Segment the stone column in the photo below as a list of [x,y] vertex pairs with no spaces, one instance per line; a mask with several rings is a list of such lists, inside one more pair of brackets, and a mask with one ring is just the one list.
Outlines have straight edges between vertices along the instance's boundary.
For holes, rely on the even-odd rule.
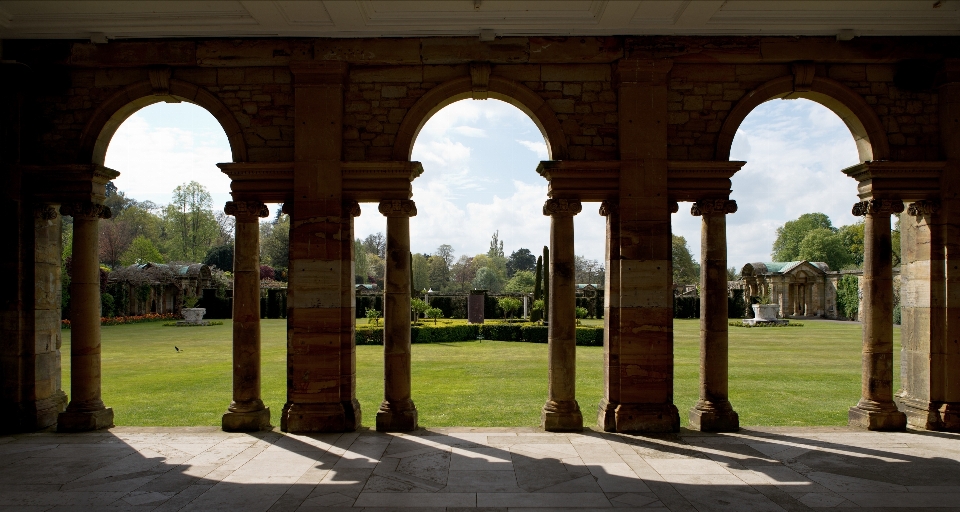
[[344,430],[352,431],[360,428],[362,419],[361,406],[356,397],[356,348],[355,343],[356,299],[354,225],[354,218],[361,214],[360,204],[355,201],[344,200],[341,234],[342,243],[341,286],[341,323],[342,329],[340,347],[340,398],[344,413]]
[[411,396],[411,333],[410,318],[411,314],[410,241],[409,218],[417,214],[415,203],[410,200],[386,200],[379,204],[379,212],[387,217],[387,240],[385,264],[384,323],[384,397],[376,416],[376,430],[390,432],[416,430],[418,423],[418,414]]
[[598,406],[598,426],[605,431],[616,431],[616,414],[621,401],[620,376],[620,348],[619,301],[620,297],[619,236],[619,217],[617,201],[607,200],[602,203],[599,212],[606,220],[605,268],[604,331],[604,394]]
[[940,366],[943,373],[943,392],[940,416],[943,430],[960,431],[960,342],[960,286],[960,58],[945,59],[939,78],[938,97],[941,151],[948,163],[941,176],[941,221],[940,237],[943,243],[943,254],[945,274],[943,281],[943,313],[937,316],[944,322],[943,331],[945,344]]
[[891,234],[890,215],[903,212],[903,204],[900,200],[886,199],[874,199],[854,204],[852,211],[854,215],[865,216],[864,229],[863,310],[861,314],[863,326],[862,363],[862,395],[857,405],[849,409],[849,425],[872,430],[904,430],[906,423],[906,418],[893,401],[892,381],[893,375],[893,302]]
[[701,253],[700,376],[699,402],[690,410],[689,419],[693,429],[711,432],[734,432],[739,430],[738,414],[733,410],[728,397],[728,326],[726,214],[738,211],[736,201],[724,199],[697,201],[691,208],[691,214],[701,217]]
[[259,219],[270,215],[267,206],[258,201],[231,201],[226,203],[224,212],[236,218],[234,261],[233,325],[233,399],[222,419],[223,431],[234,432],[263,430],[270,427],[270,412],[261,399],[261,352],[260,305]]
[[61,214],[74,216],[74,224],[70,315],[71,327],[71,384],[70,401],[65,412],[59,413],[57,430],[61,432],[90,431],[109,427],[113,424],[113,410],[104,406],[101,394],[101,347],[100,326],[101,310],[99,274],[99,218],[111,218],[111,210],[104,205],[93,203],[70,203],[61,206]]
[[550,271],[548,342],[548,398],[541,413],[541,427],[548,431],[578,431],[583,429],[582,415],[575,396],[576,358],[576,327],[574,227],[573,217],[583,209],[580,201],[563,199],[548,199],[543,206],[543,214],[550,216]]

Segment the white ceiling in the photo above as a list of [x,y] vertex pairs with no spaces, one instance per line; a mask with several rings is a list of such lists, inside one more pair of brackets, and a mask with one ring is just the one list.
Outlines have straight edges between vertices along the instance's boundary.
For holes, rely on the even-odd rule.
[[738,0],[718,1],[696,0],[567,0],[563,1],[499,0],[443,0],[211,1],[111,1],[77,0],[70,1],[0,0],[0,38],[34,38],[105,39],[191,37],[349,37],[458,35],[474,36],[545,35],[813,35],[825,36],[916,35],[960,35],[960,0],[867,1],[853,0]]

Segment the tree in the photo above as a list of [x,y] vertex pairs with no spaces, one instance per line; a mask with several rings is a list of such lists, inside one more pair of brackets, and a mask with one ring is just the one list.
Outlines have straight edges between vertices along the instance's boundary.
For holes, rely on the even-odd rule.
[[503,291],[510,293],[530,293],[534,291],[535,283],[535,276],[533,272],[528,270],[518,270],[507,283]]
[[521,306],[520,300],[512,297],[503,297],[498,299],[498,304],[500,308],[504,311],[504,318],[513,317],[513,313],[518,310]]
[[421,299],[415,299],[417,298],[411,300],[411,310],[414,315],[415,322],[418,317],[429,309],[430,309],[426,302]]
[[497,257],[503,258],[504,256],[503,241],[499,240],[499,232],[495,231],[491,238],[490,247],[488,251],[487,256],[492,258]]
[[522,248],[512,252],[506,263],[506,269],[507,277],[513,277],[517,271],[533,271],[536,263],[536,258],[529,249]]
[[369,276],[382,290],[385,276],[385,267],[384,260],[376,254],[367,254],[367,258],[369,270]]
[[473,280],[473,289],[479,289],[488,290],[493,293],[499,293],[502,287],[502,283],[498,275],[494,271],[487,267],[481,267],[476,272],[476,274]]
[[232,243],[212,247],[207,253],[203,261],[204,264],[215,266],[220,269],[226,271],[233,272],[234,246]]
[[447,244],[442,244],[444,245],[439,246],[433,255],[442,258],[448,268],[453,265],[455,260],[453,247]]
[[825,262],[833,270],[839,270],[846,266],[852,259],[841,235],[833,230],[825,228],[817,228],[808,232],[801,242],[799,248],[798,259],[817,262]]
[[290,221],[289,215],[282,214],[272,222],[268,222],[262,223],[260,227],[261,233],[261,257],[264,263],[266,263],[277,269],[286,269],[289,265],[289,243]]
[[472,266],[472,258],[463,254],[454,265],[453,263],[451,270],[452,278],[459,291],[466,291],[471,284],[476,274],[476,269]]
[[444,257],[435,255],[428,258],[429,276],[428,282],[431,289],[438,291],[444,290],[448,287],[450,270]]
[[439,308],[428,308],[424,313],[425,317],[433,319],[436,326],[437,318],[443,318],[443,311]]
[[129,247],[134,237],[129,225],[121,219],[113,218],[99,222],[99,261],[112,267],[116,267],[119,263],[121,256]]
[[175,259],[191,261],[199,261],[213,244],[219,234],[220,230],[212,210],[212,201],[211,196],[204,186],[194,180],[175,188],[173,192],[173,202],[166,207],[166,219],[170,227],[168,233],[172,241],[172,253]]
[[362,284],[368,282],[370,271],[368,260],[368,255],[364,249],[362,240],[356,238],[355,242],[354,253],[354,271],[356,284]]
[[851,258],[849,266],[856,268],[862,267],[864,255],[864,222],[861,220],[854,224],[844,226],[839,229],[837,233],[841,238],[842,242]]
[[427,259],[424,255],[419,253],[412,256],[412,289],[414,293],[419,293],[420,290],[425,290],[430,286],[429,279],[429,267]]
[[595,284],[602,283],[604,279],[604,267],[599,261],[590,259],[579,255],[575,257],[575,282],[585,284]]
[[803,214],[797,219],[789,221],[777,229],[777,237],[772,248],[772,257],[774,261],[783,262],[800,260],[800,244],[810,231],[820,228],[836,231],[827,215],[818,212]]
[[120,264],[126,266],[134,264],[142,264],[151,262],[158,263],[162,263],[165,261],[163,257],[151,241],[142,235],[137,237],[132,241],[128,250],[124,252],[120,259]]
[[382,232],[377,232],[379,233],[369,235],[363,240],[364,247],[367,253],[376,254],[380,259],[385,259],[386,240]]
[[672,240],[673,284],[690,284],[699,283],[700,277],[700,266],[693,258],[690,252],[684,237],[673,234]]

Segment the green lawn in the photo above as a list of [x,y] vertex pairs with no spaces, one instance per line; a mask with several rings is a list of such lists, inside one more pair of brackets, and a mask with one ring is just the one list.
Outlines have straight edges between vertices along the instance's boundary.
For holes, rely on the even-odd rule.
[[[742,425],[845,425],[847,409],[858,401],[860,386],[860,324],[810,321],[798,328],[730,328],[730,395]],[[106,404],[114,408],[117,425],[218,425],[231,396],[231,323],[225,320],[224,325],[201,328],[174,328],[155,323],[104,327],[102,331],[103,351],[103,396]],[[547,387],[547,345],[485,341],[413,346],[413,393],[422,426],[537,426]],[[675,398],[683,423],[697,398],[699,325],[698,320],[675,320]],[[263,396],[276,425],[285,399],[285,320],[264,320],[263,325]],[[577,395],[587,425],[595,424],[596,408],[602,392],[602,347],[577,347]],[[364,425],[371,425],[382,395],[382,346],[357,347],[358,397],[364,410]],[[63,387],[69,395],[69,330],[63,330]],[[899,327],[895,332],[894,368],[899,368]]]

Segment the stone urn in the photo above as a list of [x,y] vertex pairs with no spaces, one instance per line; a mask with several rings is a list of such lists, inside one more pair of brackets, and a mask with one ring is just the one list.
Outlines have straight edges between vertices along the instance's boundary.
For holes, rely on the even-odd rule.
[[194,324],[199,324],[204,323],[202,319],[206,311],[205,308],[183,308],[181,311],[185,323]]
[[775,304],[753,304],[752,306],[755,316],[755,320],[760,321],[775,321],[778,319],[779,305]]

